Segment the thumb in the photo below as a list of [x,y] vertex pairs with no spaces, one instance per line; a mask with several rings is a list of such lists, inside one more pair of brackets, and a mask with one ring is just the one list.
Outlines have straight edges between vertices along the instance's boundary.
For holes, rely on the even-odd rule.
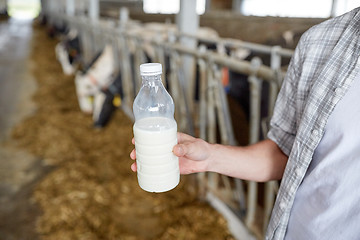
[[178,157],[182,157],[185,156],[187,151],[186,152],[187,148],[184,144],[178,144],[176,145],[175,145],[173,149],[173,153]]
[[179,157],[184,157],[189,159],[190,160],[204,160],[208,158],[210,154],[210,147],[208,143],[201,139],[197,139],[191,142],[180,143],[174,146],[173,151],[174,154]]

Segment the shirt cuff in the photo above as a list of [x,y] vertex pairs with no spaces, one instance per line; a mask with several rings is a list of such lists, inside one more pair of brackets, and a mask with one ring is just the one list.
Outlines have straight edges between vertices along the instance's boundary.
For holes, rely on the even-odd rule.
[[295,139],[295,135],[285,132],[281,129],[276,127],[272,127],[274,128],[271,128],[267,135],[267,137],[271,140],[275,142],[285,155],[289,156],[292,149],[293,144]]

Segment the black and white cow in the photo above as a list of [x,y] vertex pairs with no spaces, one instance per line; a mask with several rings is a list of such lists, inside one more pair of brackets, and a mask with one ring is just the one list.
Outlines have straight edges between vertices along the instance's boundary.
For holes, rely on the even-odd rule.
[[77,30],[73,29],[71,29],[63,38],[63,40],[56,45],[55,50],[57,59],[60,63],[62,67],[63,71],[65,75],[70,75],[74,74],[81,60],[81,54],[80,41]]
[[107,44],[100,54],[94,57],[93,61],[82,72],[78,71],[75,78],[76,91],[80,108],[83,112],[92,114],[95,127],[102,127],[106,125],[110,118],[113,111],[121,104],[122,92],[121,74],[116,72],[113,53],[113,47]]

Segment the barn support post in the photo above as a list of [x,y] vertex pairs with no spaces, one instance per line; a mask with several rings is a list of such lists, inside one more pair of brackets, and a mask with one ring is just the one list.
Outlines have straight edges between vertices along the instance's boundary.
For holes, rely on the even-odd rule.
[[66,0],[66,12],[68,16],[74,16],[75,14],[75,4],[74,0]]
[[[196,12],[196,0],[180,0],[180,11],[176,17],[176,21],[179,31],[185,33],[196,34],[199,27],[199,17]],[[195,60],[190,56],[183,56],[183,70],[185,81],[186,97],[189,104],[190,110],[192,114],[193,108],[193,101],[195,86]],[[195,49],[197,44],[197,39],[190,39],[183,36],[180,40],[183,46]]]
[[242,14],[243,12],[243,4],[244,0],[233,0],[232,3],[232,11],[237,13]]
[[209,11],[211,8],[211,0],[205,0],[205,12]]
[[99,19],[99,0],[89,0],[89,7],[88,12],[89,18],[93,21],[98,21]]
[[120,25],[122,25],[126,24],[129,20],[129,12],[128,8],[124,7],[121,7],[119,11],[119,19]]
[[332,0],[332,3],[330,12],[330,16],[331,18],[336,16],[336,10],[339,6],[339,0]]

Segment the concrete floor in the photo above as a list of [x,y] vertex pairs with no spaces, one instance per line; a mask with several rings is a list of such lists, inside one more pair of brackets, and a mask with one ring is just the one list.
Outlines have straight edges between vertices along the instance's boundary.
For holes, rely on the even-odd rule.
[[28,60],[31,37],[32,37],[32,29],[30,21],[11,19],[0,22],[0,71],[1,75],[0,82],[0,140],[4,140],[9,137],[11,127],[15,125],[21,118],[33,111],[34,107],[29,98],[35,89],[35,82],[29,72],[29,64]]
[[35,221],[39,211],[37,207],[32,203],[30,198],[34,185],[41,177],[46,172],[41,160],[37,159],[26,152],[16,148],[16,144],[11,138],[11,129],[25,117],[34,112],[35,107],[31,100],[31,96],[34,92],[36,88],[36,83],[30,73],[31,64],[28,58],[30,53],[32,33],[32,25],[31,21],[18,20],[9,18],[11,19],[0,21],[0,240],[25,239],[37,239],[35,232]]

